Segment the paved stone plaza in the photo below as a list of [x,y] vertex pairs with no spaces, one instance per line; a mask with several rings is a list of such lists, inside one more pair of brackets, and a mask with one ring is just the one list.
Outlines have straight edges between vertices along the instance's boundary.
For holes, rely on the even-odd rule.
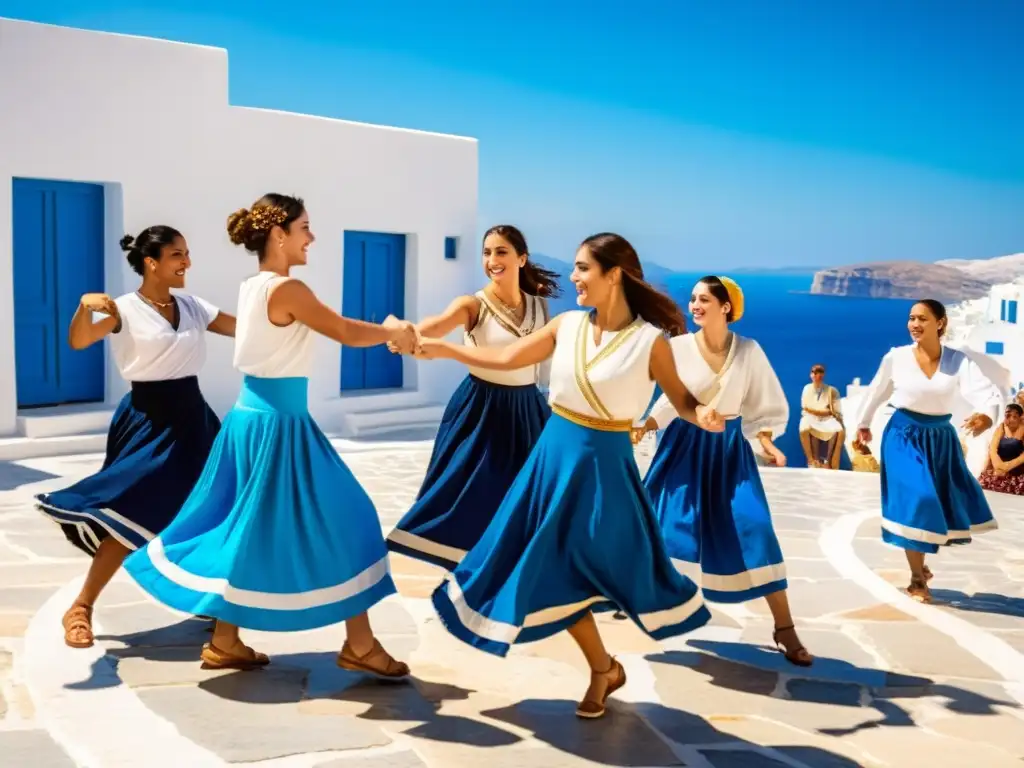
[[[60,617],[77,591],[88,561],[69,547],[58,529],[32,510],[30,497],[96,470],[102,457],[85,455],[0,464],[0,765],[39,768],[211,768],[230,765],[269,768],[553,768],[557,766],[686,766],[708,768],[847,768],[855,766],[1021,767],[1024,750],[1024,499],[991,495],[1002,529],[933,559],[935,606],[917,605],[898,590],[907,581],[902,554],[878,542],[878,475],[770,469],[764,475],[789,568],[791,600],[804,640],[818,661],[810,671],[789,666],[770,646],[771,620],[763,601],[716,610],[713,624],[689,636],[658,645],[610,615],[599,620],[608,644],[628,669],[629,681],[600,722],[578,722],[572,710],[588,683],[582,659],[567,635],[515,649],[506,661],[491,657],[454,641],[440,626],[427,600],[441,572],[402,557],[392,558],[400,593],[372,610],[372,620],[387,648],[412,664],[415,680],[405,685],[371,683],[336,668],[334,657],[343,640],[343,627],[291,634],[246,633],[245,640],[274,657],[269,669],[247,673],[202,671],[196,658],[209,626],[154,605],[122,574],[96,607],[97,647],[75,651],[63,645]],[[386,531],[410,504],[426,465],[430,443],[342,445],[342,454],[376,501]]]

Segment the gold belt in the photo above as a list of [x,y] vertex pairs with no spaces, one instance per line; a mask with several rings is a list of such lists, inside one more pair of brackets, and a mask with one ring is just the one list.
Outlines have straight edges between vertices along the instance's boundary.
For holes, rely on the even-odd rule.
[[556,404],[551,405],[552,412],[580,426],[602,431],[619,432],[629,432],[633,426],[632,420],[608,420],[579,413]]

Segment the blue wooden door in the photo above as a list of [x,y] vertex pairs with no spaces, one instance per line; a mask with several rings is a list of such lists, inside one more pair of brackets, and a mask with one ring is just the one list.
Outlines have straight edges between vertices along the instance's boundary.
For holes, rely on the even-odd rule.
[[103,242],[104,194],[100,185],[22,179],[13,181],[13,258],[16,386],[18,407],[35,407],[66,403],[103,401],[104,395],[104,357],[102,344],[80,351],[73,351],[66,341],[68,329],[82,293],[104,290]]
[[[370,322],[381,323],[389,314],[404,319],[405,256],[407,239],[402,235],[361,232],[345,232],[342,312],[345,316]],[[345,391],[372,389],[400,388],[403,383],[403,368],[401,356],[391,354],[383,344],[377,347],[361,348],[343,347],[342,352],[340,390]]]

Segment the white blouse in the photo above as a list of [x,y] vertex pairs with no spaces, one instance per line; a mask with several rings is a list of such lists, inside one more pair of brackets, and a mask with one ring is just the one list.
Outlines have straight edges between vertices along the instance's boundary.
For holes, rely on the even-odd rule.
[[234,367],[245,374],[262,378],[308,377],[312,369],[313,337],[309,327],[297,321],[285,326],[273,325],[268,316],[269,297],[275,287],[290,279],[268,271],[262,271],[244,281],[240,285],[234,355]]
[[948,415],[953,413],[957,395],[963,395],[975,412],[988,415],[997,422],[1004,399],[999,389],[977,364],[959,349],[943,346],[938,368],[930,380],[924,373],[914,357],[915,344],[892,348],[883,358],[881,364],[867,391],[858,421],[858,427],[869,428],[876,411],[887,401],[894,409],[903,409],[926,415]]
[[604,331],[599,343],[595,343],[590,311],[573,310],[563,314],[558,329],[550,376],[549,403],[579,414],[607,421],[635,421],[641,417],[652,397],[655,385],[650,375],[650,357],[652,346],[662,331],[638,317],[628,327],[616,332]]
[[[464,342],[467,346],[488,347],[499,347],[506,346],[541,329],[548,321],[547,301],[540,297],[524,294],[526,305],[523,318],[520,323],[498,304],[492,300],[481,290],[474,295],[480,303],[477,321],[474,327],[464,333]],[[469,366],[469,372],[477,378],[500,385],[513,386],[538,384],[547,372],[548,367],[546,363],[508,371],[491,370]]]
[[[677,371],[684,385],[702,405],[711,406],[727,420],[741,418],[744,436],[751,439],[762,433],[768,433],[775,439],[785,432],[789,416],[789,407],[781,384],[763,350],[756,341],[733,333],[725,361],[719,373],[715,374],[701,354],[695,333],[678,336],[670,340]],[[664,393],[656,402],[650,414],[660,428],[664,428],[678,415]]]
[[[218,308],[199,297],[183,294],[174,294],[178,307],[179,323],[177,329],[157,310],[133,291],[115,299],[122,325],[118,332],[109,335],[113,357],[121,375],[127,381],[155,381],[177,379],[198,375],[205,361],[207,328],[219,314]],[[107,316],[93,312],[94,319],[100,319]]]

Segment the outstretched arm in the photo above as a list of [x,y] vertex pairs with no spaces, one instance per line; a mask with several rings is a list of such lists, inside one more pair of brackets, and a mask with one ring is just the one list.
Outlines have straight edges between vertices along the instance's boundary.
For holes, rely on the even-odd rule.
[[452,359],[469,366],[498,370],[513,370],[537,364],[550,357],[554,351],[557,332],[562,316],[556,316],[541,329],[508,345],[499,347],[473,347],[449,343],[443,340],[427,338],[421,340],[420,356],[430,359],[439,358]]
[[416,325],[422,337],[441,338],[446,336],[452,331],[459,327],[471,328],[479,312],[479,300],[473,296],[460,296],[451,302],[442,313],[425,318]]
[[344,345],[354,347],[367,347],[385,343],[392,340],[403,341],[416,336],[415,327],[410,323],[389,316],[382,325],[344,317],[322,303],[305,283],[296,279],[288,279],[272,290],[268,304],[268,314],[272,322],[283,326],[294,321],[301,322],[315,331]]
[[236,329],[236,317],[219,311],[213,320],[207,327],[207,331],[220,335],[228,337],[234,337]]

